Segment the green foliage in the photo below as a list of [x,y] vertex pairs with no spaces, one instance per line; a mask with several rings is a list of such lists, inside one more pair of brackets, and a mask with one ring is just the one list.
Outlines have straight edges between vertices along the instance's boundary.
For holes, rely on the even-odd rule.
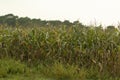
[[[50,66],[50,68],[44,70],[48,70],[46,71],[42,71],[49,74],[48,76],[52,75],[56,75],[56,79],[73,78],[71,77],[75,78],[76,77],[71,75],[75,74],[76,76],[76,66],[72,67],[72,65],[77,65],[77,68],[84,69],[80,71],[80,75],[84,76],[88,78],[93,78],[94,75],[94,79],[104,79],[104,77],[105,73],[108,80],[108,77],[114,78],[120,76],[120,48],[120,34],[119,30],[115,29],[103,29],[100,27],[79,27],[77,23],[73,26],[69,27],[63,25],[63,27],[50,27],[50,25],[46,28],[47,27],[21,28],[11,28],[9,27],[5,28],[4,26],[0,28],[0,58],[6,58],[4,57],[14,58],[21,61],[25,62],[30,66],[35,66],[41,64]],[[15,68],[7,67],[8,68],[9,68],[10,73],[19,73],[23,72],[23,67],[21,70],[22,65],[19,65],[20,67]],[[8,71],[3,67],[3,68],[0,74],[4,76],[6,76],[3,74],[8,74]],[[8,65],[10,65],[13,67],[19,64],[16,63],[17,62],[12,62]],[[87,74],[86,73],[87,69],[91,73]],[[10,62],[3,62],[5,63],[3,66],[6,66],[6,63]],[[63,64],[55,63],[54,65],[54,62],[59,62]],[[96,69],[94,73],[94,69],[90,70],[92,68]],[[11,63],[15,63],[15,64],[11,64]],[[84,77],[80,77],[83,78],[84,80]],[[68,65],[70,65],[70,66],[66,66]],[[66,64],[65,66],[63,65]],[[54,70],[49,70],[52,69]]]
[[11,26],[15,27],[17,22],[16,23],[18,16],[14,16],[13,14],[8,14],[4,16],[0,16],[0,24],[5,25]]
[[26,73],[28,70],[27,66],[23,64],[19,61],[16,61],[12,59],[0,59],[0,77],[5,77],[9,75],[7,74],[15,74]]
[[65,64],[57,62],[54,63],[50,65],[45,66],[41,65],[38,65],[37,69],[41,74],[42,72],[42,75],[46,77],[53,78],[55,80],[81,80],[79,79],[84,80],[86,79],[86,74],[87,74],[85,70],[81,68],[80,70],[79,67],[74,65]]
[[[0,25],[4,25],[4,28],[6,26],[13,27],[17,26],[24,27],[37,27],[35,26],[40,27],[46,27],[50,26],[55,27],[60,27],[64,25],[64,26],[68,26],[69,27],[76,24],[76,23],[77,22],[73,23],[68,20],[65,20],[64,22],[57,20],[48,21],[39,19],[31,19],[27,17],[19,17],[12,14],[6,14],[8,15],[0,16]],[[85,26],[80,23],[79,22],[78,20],[77,25],[81,26]]]

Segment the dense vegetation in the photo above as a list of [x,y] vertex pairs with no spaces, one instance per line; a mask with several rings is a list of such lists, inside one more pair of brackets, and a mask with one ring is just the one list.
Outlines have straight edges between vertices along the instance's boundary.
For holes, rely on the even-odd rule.
[[[108,28],[104,29],[100,26],[97,27],[91,26],[88,27],[83,25],[76,21],[75,23],[71,23],[66,25],[63,24],[63,21],[60,25],[56,23],[56,27],[51,24],[50,24],[45,27],[45,25],[34,26],[33,28],[29,27],[28,23],[25,28],[21,22],[21,25],[18,25],[18,22],[19,18],[17,18],[16,25],[11,27],[6,23],[1,23],[0,30],[0,75],[1,79],[5,79],[10,77],[10,75],[14,75],[18,74],[21,78],[21,76],[27,77],[26,78],[25,80],[30,80],[30,78],[34,79],[35,75],[37,75],[37,76],[36,80],[45,80],[41,78],[47,78],[46,80],[84,80],[88,79],[97,80],[119,80],[120,78],[120,34],[119,29],[114,28],[114,26],[108,26]],[[30,22],[32,21],[31,19]]]
[[9,26],[14,27],[18,26],[23,27],[37,27],[35,26],[40,27],[46,27],[50,26],[55,27],[67,26],[71,26],[77,24],[80,26],[84,26],[80,23],[78,22],[80,21],[74,21],[73,23],[68,20],[62,21],[64,22],[57,20],[53,20],[49,21],[38,19],[32,19],[28,17],[19,17],[12,14],[6,14],[8,15],[0,16],[0,24],[3,25],[5,26],[3,27],[7,26],[5,27]]

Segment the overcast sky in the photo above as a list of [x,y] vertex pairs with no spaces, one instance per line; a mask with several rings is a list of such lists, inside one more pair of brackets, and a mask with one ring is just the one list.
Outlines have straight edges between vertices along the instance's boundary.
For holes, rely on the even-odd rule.
[[96,23],[98,24],[103,23],[101,24],[106,25],[117,24],[119,20],[120,22],[120,0],[0,0],[0,15],[6,15],[4,14],[12,13],[21,17],[23,17],[27,16],[31,18],[37,18],[49,20],[71,20],[69,21],[81,20],[79,21],[85,24],[89,24],[97,22]]

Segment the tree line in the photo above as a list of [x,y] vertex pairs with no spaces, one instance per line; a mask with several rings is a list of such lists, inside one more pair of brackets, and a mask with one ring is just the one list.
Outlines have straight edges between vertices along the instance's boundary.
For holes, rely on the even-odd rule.
[[[78,26],[82,28],[82,27],[86,27],[88,26],[84,25],[77,20],[78,21],[71,22],[68,20],[61,21],[59,20],[47,20],[35,19],[37,18],[32,19],[28,17],[19,17],[13,14],[5,14],[7,15],[0,16],[0,25],[1,25],[5,27],[6,26],[7,28],[7,26],[11,27],[9,26],[14,27],[19,27],[17,26],[22,27],[45,27],[49,26],[54,27],[60,27],[63,26],[61,27],[65,26],[67,27],[74,26]],[[111,25],[107,26],[107,29],[115,29],[115,26]],[[102,28],[104,26],[100,25],[98,26]],[[117,27],[120,28],[120,26]]]
[[59,20],[54,20],[46,21],[48,20],[34,19],[36,18],[32,19],[28,17],[19,17],[12,14],[8,14],[6,15],[0,16],[0,25],[4,25],[13,27],[18,26],[26,27],[29,26],[33,27],[34,26],[40,27],[43,26],[41,27],[46,26],[57,26],[57,27],[65,25],[66,26],[71,26],[75,25],[80,26],[85,26],[83,24],[78,21],[71,22],[68,20],[63,21],[63,22]]

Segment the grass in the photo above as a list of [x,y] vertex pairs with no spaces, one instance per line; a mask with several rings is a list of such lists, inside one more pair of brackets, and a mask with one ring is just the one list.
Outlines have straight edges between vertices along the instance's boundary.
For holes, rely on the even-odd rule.
[[27,77],[23,75],[10,75],[10,77],[4,78],[0,78],[0,80],[52,80],[54,79],[49,79],[43,78],[40,76],[36,74],[34,77],[34,75],[30,76],[27,76]]
[[116,76],[115,78],[108,76],[110,75],[104,74],[103,75],[98,72],[97,69],[93,68],[90,69],[80,68],[76,65],[77,66],[73,65],[65,64],[59,62],[55,62],[55,63],[50,65],[38,64],[40,65],[30,67],[28,66],[24,63],[17,61],[13,59],[2,59],[1,58],[0,63],[2,66],[0,66],[0,80],[34,80],[32,79],[37,80],[109,80],[107,79],[112,80],[119,80],[119,76],[118,79]]

